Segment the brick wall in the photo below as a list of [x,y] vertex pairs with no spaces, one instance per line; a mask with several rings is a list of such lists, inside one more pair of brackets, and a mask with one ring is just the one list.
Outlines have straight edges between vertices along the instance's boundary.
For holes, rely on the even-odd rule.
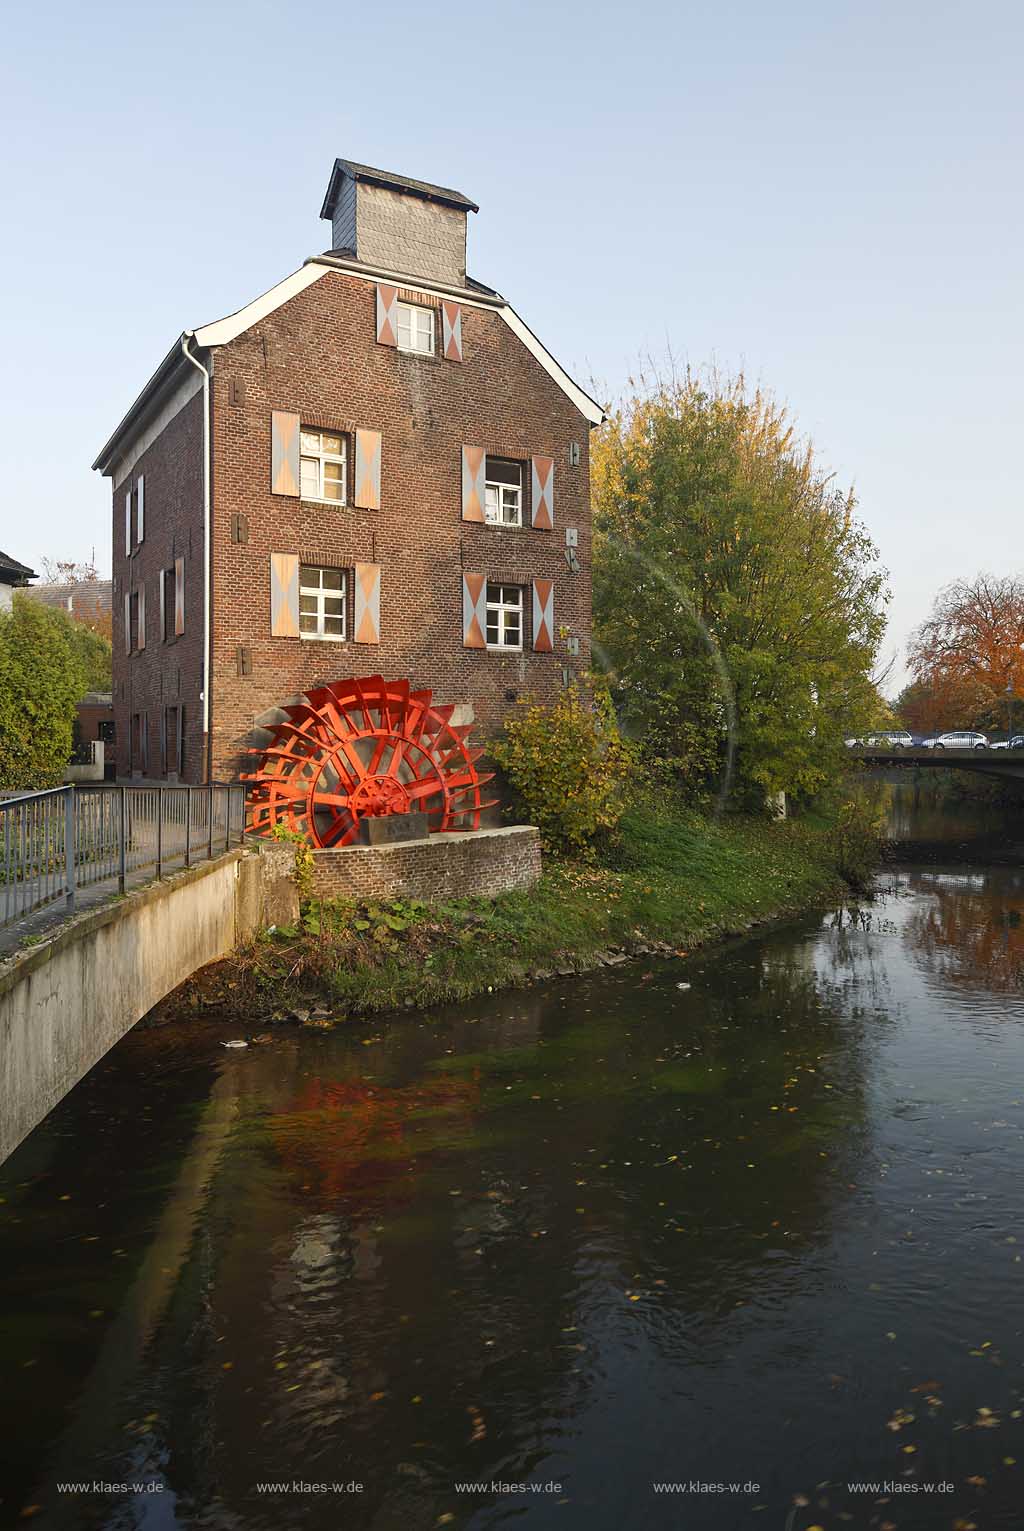
[[[331,271],[212,356],[212,506],[211,753],[214,778],[235,778],[260,715],[313,685],[353,675],[380,673],[434,689],[435,701],[473,704],[481,738],[494,731],[519,694],[552,700],[561,688],[563,666],[577,675],[588,667],[591,623],[588,422],[492,308],[462,308],[464,362],[407,355],[376,343],[375,285],[343,271]],[[128,773],[132,714],[147,716],[149,777],[161,775],[160,718],[169,706],[185,707],[186,781],[205,780],[201,727],[203,562],[202,536],[202,397],[198,393],[175,415],[113,491],[113,577],[114,703],[120,776]],[[381,564],[381,639],[379,646],[270,636],[270,553],[296,553],[306,563],[351,569],[356,561]],[[273,409],[297,411],[304,424],[340,431],[349,436],[348,505],[322,505],[270,494],[271,415]],[[461,520],[461,450],[467,444],[524,463],[524,528],[494,528]],[[524,587],[524,650],[504,653],[465,649],[462,638],[462,569]],[[357,426],[382,432],[382,507],[376,512],[353,508],[352,434]],[[160,633],[159,576],[178,556],[185,556],[186,633],[163,643]],[[554,531],[529,527],[529,459],[536,454],[554,458]],[[554,653],[533,653],[530,580],[540,577],[554,580]],[[125,655],[123,595],[146,585],[146,650]],[[124,499],[145,474],[146,538],[130,558],[125,555]],[[565,527],[577,528],[580,572],[572,575],[565,562]],[[244,516],[247,541],[233,540],[232,523]],[[239,649],[246,649],[251,671],[240,675]],[[580,446],[580,464],[569,465],[571,443]],[[568,653],[568,638],[579,639],[579,656]],[[407,295],[425,303],[437,302],[412,289]]]
[[[148,776],[161,776],[160,719],[164,708],[181,705],[185,709],[186,781],[204,781],[201,720],[203,591],[202,394],[197,394],[187,402],[113,490],[113,534],[112,681],[118,776],[128,776],[131,715],[145,714],[148,738]],[[165,643],[161,638],[159,582],[162,570],[173,569],[176,556],[185,559],[185,633],[173,637],[173,602],[168,620],[171,637]],[[124,622],[124,593],[146,587],[146,648],[139,652],[134,631],[131,654],[126,653]],[[134,497],[140,475],[144,475],[144,539],[128,557],[125,548],[125,498],[130,488]],[[142,768],[137,759],[132,762],[136,773]]]
[[[375,285],[345,273],[332,271],[217,353],[213,390],[214,510],[213,695],[214,773],[225,779],[237,773],[243,749],[260,714],[308,687],[352,675],[380,673],[434,689],[436,701],[474,704],[482,736],[494,731],[518,693],[551,699],[560,691],[562,666],[578,672],[588,664],[591,617],[588,422],[493,310],[465,308],[462,315],[464,363],[412,356],[375,343]],[[377,512],[298,501],[270,493],[271,413],[275,409],[297,411],[304,424],[350,433],[361,426],[382,432],[382,508]],[[270,553],[297,553],[304,563],[350,568],[358,560],[382,566],[379,646],[270,636]],[[468,443],[524,462],[525,504],[523,529],[494,528],[461,520],[461,448]],[[463,648],[461,570],[526,586],[524,652],[504,654]],[[529,527],[529,458],[535,454],[554,458],[555,530]],[[555,652],[533,654],[529,581],[537,576],[554,579]],[[565,563],[565,527],[578,528],[580,573],[572,575]],[[248,543],[231,542],[231,517],[238,512],[247,517]],[[251,675],[239,676],[237,650],[244,645],[251,652]],[[570,634],[580,639],[579,658],[567,654]],[[571,442],[580,446],[580,465],[568,464]]]
[[472,834],[447,833],[431,835],[425,840],[378,847],[359,846],[314,851],[313,895],[323,898],[340,897],[359,900],[389,897],[412,897],[435,901],[471,895],[494,896],[500,893],[533,886],[541,875],[541,853],[539,833],[533,826],[514,826],[483,830]]

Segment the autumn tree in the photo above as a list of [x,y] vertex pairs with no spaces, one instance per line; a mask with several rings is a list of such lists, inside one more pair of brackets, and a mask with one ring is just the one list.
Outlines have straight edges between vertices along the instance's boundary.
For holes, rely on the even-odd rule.
[[1024,694],[1024,580],[1015,576],[995,576],[982,573],[971,581],[958,580],[939,592],[929,617],[913,634],[909,648],[909,666],[920,696],[927,696],[937,727],[992,727],[1004,723],[1007,688],[1011,684],[1017,696]]
[[609,670],[620,715],[651,750],[675,760],[683,782],[698,794],[726,779],[735,799],[754,805],[778,790],[809,796],[842,770],[845,736],[868,728],[879,705],[870,676],[884,628],[885,578],[872,543],[856,519],[853,495],[837,489],[783,411],[766,393],[748,391],[743,380],[704,379],[688,373],[684,379],[638,386],[596,438],[593,461],[595,656]]

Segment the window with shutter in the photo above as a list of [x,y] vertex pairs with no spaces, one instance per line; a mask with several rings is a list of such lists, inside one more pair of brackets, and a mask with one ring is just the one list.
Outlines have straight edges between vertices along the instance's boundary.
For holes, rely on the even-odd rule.
[[482,447],[462,446],[462,519],[474,522],[483,522],[485,518],[486,488],[486,453]]
[[299,634],[299,560],[297,554],[271,553],[270,558],[271,611],[271,636],[292,637],[297,638]]
[[146,648],[146,592],[145,585],[141,584],[137,593],[138,609],[138,626],[137,645],[140,651]]
[[445,359],[459,362],[463,361],[461,305],[444,299],[442,303],[442,348]]
[[345,437],[341,434],[302,426],[300,433],[301,446],[300,467],[301,497],[306,500],[324,500],[341,504],[345,504],[347,472]]
[[379,431],[358,428],[355,434],[355,506],[378,511],[381,505],[381,475],[382,437]]
[[493,582],[488,582],[486,588],[486,645],[488,649],[521,650],[523,646],[523,590],[519,586]]
[[488,456],[486,460],[486,501],[485,514],[488,525],[522,527],[522,465],[516,462],[503,460]]
[[132,651],[132,604],[130,592],[125,592],[123,602],[124,639],[125,651],[129,655]]
[[434,308],[402,302],[395,304],[397,345],[399,350],[416,354],[433,356],[435,352],[434,323]]
[[378,564],[356,563],[354,571],[354,613],[353,630],[354,642],[362,644],[380,644],[380,603],[381,569]]
[[176,557],[174,564],[174,630],[175,636],[183,636],[185,629],[185,564],[184,557]]
[[533,608],[533,647],[536,652],[553,652],[553,581],[549,579],[537,579],[532,582]]
[[145,483],[144,476],[140,474],[136,488],[136,509],[137,529],[136,540],[139,545],[143,542],[145,529],[145,512],[144,505]]
[[397,347],[397,287],[378,283],[376,290],[376,337],[379,344]]
[[301,637],[327,639],[339,641],[346,639],[346,574],[344,569],[303,565],[299,568],[299,629]]
[[132,495],[130,487],[125,496],[125,551],[126,557],[130,557],[132,550]]
[[300,423],[298,414],[284,411],[272,411],[272,438],[271,489],[273,493],[296,498],[300,496]]
[[534,528],[550,530],[553,528],[553,458],[534,456],[532,460],[532,490],[531,521]]
[[486,575],[463,572],[462,578],[463,596],[463,643],[466,648],[483,649],[487,646],[485,634],[486,626],[486,598],[487,584]]

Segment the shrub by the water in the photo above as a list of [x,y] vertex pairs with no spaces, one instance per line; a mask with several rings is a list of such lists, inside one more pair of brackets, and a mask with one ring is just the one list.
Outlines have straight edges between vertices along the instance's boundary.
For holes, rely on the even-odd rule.
[[637,748],[620,735],[606,690],[598,689],[589,701],[573,685],[551,707],[523,701],[507,719],[503,736],[493,744],[493,755],[503,769],[517,799],[517,807],[540,831],[545,850],[592,860],[600,846],[617,825],[627,805],[629,790],[640,769]]

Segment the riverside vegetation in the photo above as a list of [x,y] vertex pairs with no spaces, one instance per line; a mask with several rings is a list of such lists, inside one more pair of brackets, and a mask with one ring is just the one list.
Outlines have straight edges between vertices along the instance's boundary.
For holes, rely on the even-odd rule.
[[[539,887],[490,900],[464,899],[433,905],[410,899],[364,904],[303,900],[300,926],[274,934],[187,985],[174,1005],[211,1005],[242,1017],[298,1012],[312,1019],[449,1001],[654,950],[675,952],[826,901],[848,886],[866,887],[878,855],[879,830],[866,799],[844,796],[845,737],[871,727],[881,704],[870,674],[884,627],[885,582],[875,549],[856,520],[853,496],[839,491],[777,404],[742,381],[690,375],[637,392],[616,409],[594,445],[594,655],[603,673],[589,677],[586,697],[571,688],[550,708],[525,700],[490,747],[512,794],[512,819],[539,826],[546,856]],[[781,790],[794,816],[774,823],[770,803]]]
[[853,802],[826,818],[809,816],[777,823],[750,817],[710,818],[694,810],[657,807],[648,800],[627,808],[599,858],[587,861],[550,858],[538,887],[490,899],[466,898],[432,905],[416,899],[357,903],[336,900],[303,902],[300,925],[271,932],[231,958],[202,971],[173,996],[168,1008],[179,1015],[208,1009],[246,1021],[294,1018],[327,1026],[348,1015],[438,1004],[622,960],[635,954],[687,952],[708,941],[742,933],[752,925],[820,906],[864,885],[876,860],[877,834],[872,813]]

